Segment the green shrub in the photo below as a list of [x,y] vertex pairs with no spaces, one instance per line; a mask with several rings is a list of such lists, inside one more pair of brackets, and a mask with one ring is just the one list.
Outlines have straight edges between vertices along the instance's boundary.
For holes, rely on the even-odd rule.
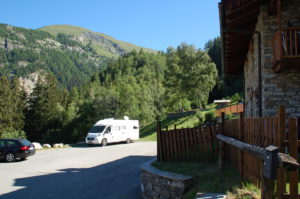
[[11,131],[5,132],[0,136],[3,138],[21,138],[26,139],[26,134],[25,132],[21,130],[22,131],[17,131],[13,130]]
[[204,123],[205,121],[205,116],[203,112],[199,111],[197,111],[196,116],[198,120],[200,125]]
[[216,118],[215,111],[210,111],[206,113],[205,116],[205,121],[208,122],[213,122],[215,119]]
[[236,93],[230,97],[231,103],[231,104],[236,103],[242,100],[242,98],[241,94],[237,93]]
[[185,98],[181,100],[181,108],[184,110],[190,110],[191,108],[191,102],[187,99]]
[[230,113],[225,115],[225,119],[231,120],[234,119],[238,119],[239,117],[239,115],[238,114],[234,114]]

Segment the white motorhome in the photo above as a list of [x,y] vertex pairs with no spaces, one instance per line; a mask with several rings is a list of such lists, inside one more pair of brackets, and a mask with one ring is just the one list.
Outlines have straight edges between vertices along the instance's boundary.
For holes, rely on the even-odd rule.
[[139,121],[137,120],[131,120],[126,116],[125,115],[124,120],[117,120],[112,118],[101,120],[100,120],[90,129],[88,134],[87,135],[85,141],[86,144],[102,144],[102,146],[104,146],[108,144],[106,143],[120,142],[125,141],[129,144],[132,140],[136,140],[139,139]]

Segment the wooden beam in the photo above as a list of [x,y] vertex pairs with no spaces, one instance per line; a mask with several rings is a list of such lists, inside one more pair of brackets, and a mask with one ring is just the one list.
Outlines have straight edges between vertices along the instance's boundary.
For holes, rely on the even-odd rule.
[[[228,144],[236,147],[243,151],[251,154],[263,160],[266,158],[266,152],[265,148],[262,148],[257,146],[242,142],[236,139],[226,136],[219,134],[217,134],[217,139]],[[296,159],[286,154],[282,153],[278,153],[278,167],[280,167],[290,171],[294,171],[298,169],[299,165],[299,164]]]
[[237,27],[242,26],[246,24],[252,24],[256,22],[257,21],[257,17],[259,13],[259,9],[255,9],[257,10],[254,10],[244,13],[241,15],[235,18],[231,19],[226,18],[226,26],[227,28],[232,27]]
[[260,5],[262,5],[264,2],[264,0],[249,0],[248,2],[243,4],[243,5],[238,7],[238,8],[232,10],[228,10],[227,8],[226,13],[226,17],[235,17],[240,15],[244,13],[245,12],[250,11],[248,10],[258,9]]

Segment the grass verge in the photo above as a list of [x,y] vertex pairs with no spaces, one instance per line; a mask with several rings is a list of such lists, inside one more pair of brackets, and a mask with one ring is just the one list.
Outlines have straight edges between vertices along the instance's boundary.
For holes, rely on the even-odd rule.
[[[190,115],[185,117],[179,117],[171,119],[167,118],[164,118],[161,122],[162,127],[164,130],[167,126],[169,130],[174,129],[174,125],[176,125],[177,128],[181,128],[194,127],[199,125],[199,121],[195,113],[194,115]],[[155,121],[141,128],[141,134],[140,132],[141,141],[156,141],[157,139],[156,132],[156,128],[157,122]],[[204,115],[208,112],[215,111],[216,109],[216,104],[211,104],[206,106],[208,108],[201,111]]]
[[180,162],[154,162],[153,165],[159,169],[181,174],[192,176],[195,180],[194,186],[190,188],[186,194],[184,195],[184,199],[194,199],[197,192],[206,193],[225,193],[229,195],[231,199],[246,199],[259,198],[260,193],[258,188],[253,185],[249,183],[241,183],[239,174],[236,170],[230,169],[220,170],[217,164],[212,163]]
[[[164,130],[167,126],[168,128],[169,129],[174,129],[174,125],[176,125],[178,129],[179,128],[193,127],[198,125],[198,120],[196,116],[197,115],[189,115],[191,116],[182,117],[171,119],[166,118],[161,121],[162,127]],[[139,140],[144,141],[155,141],[157,140],[156,131],[156,125],[157,125],[156,121],[153,122],[141,128],[141,133],[140,135],[141,139]]]

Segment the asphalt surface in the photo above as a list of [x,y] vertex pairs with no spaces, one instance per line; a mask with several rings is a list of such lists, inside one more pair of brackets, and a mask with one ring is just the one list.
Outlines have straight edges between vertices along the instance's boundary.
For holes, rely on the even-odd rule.
[[33,156],[24,161],[19,161],[11,163],[0,162],[0,199],[49,199],[47,198],[56,199],[93,199],[97,198],[102,199],[140,199],[141,192],[140,189],[140,169],[139,167],[142,163],[151,159],[156,155],[156,142],[138,142],[129,144],[117,144],[104,147],[83,147],[55,149],[39,151]]

